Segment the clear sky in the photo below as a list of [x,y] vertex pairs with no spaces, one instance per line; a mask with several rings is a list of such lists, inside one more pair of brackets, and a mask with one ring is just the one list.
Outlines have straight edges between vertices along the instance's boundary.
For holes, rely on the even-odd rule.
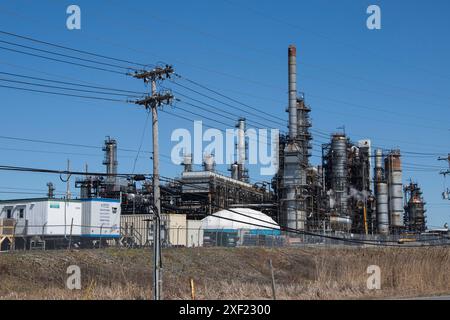
[[[445,183],[438,171],[447,164],[436,159],[449,153],[450,80],[449,2],[445,0],[425,1],[299,1],[225,0],[205,1],[68,1],[44,0],[40,1],[4,0],[0,2],[0,30],[20,34],[63,45],[146,64],[165,62],[173,64],[177,73],[206,85],[242,102],[274,116],[274,121],[262,120],[243,109],[239,111],[200,97],[196,97],[216,106],[222,115],[245,117],[285,131],[287,127],[276,118],[287,119],[287,46],[292,43],[297,45],[299,86],[312,110],[313,129],[331,133],[344,124],[351,139],[370,138],[375,146],[404,149],[404,184],[411,178],[422,186],[427,204],[429,226],[440,226],[450,221],[449,202],[440,199]],[[138,107],[130,104],[43,95],[0,88],[2,115],[1,135],[100,146],[107,134],[118,140],[119,148],[138,149],[146,120],[146,113]],[[0,49],[0,71],[140,91],[149,90],[140,81],[121,75],[53,62]],[[64,169],[70,157],[73,170],[82,170],[87,162],[91,171],[103,171],[101,149],[22,142],[0,138],[1,164]],[[65,188],[58,176],[38,174],[0,172],[1,198],[23,197],[28,195],[7,193],[26,188],[31,192],[45,191],[45,183],[52,180],[60,193]],[[196,119],[200,117],[184,112],[182,107],[222,121],[231,128],[235,122],[179,103],[167,113],[161,113],[161,153],[169,156],[173,144],[169,136],[175,128],[192,129],[192,122],[173,117],[170,112]],[[368,30],[366,26],[366,9],[371,4],[380,5],[382,14],[382,30]],[[75,3],[81,7],[81,30],[67,30],[66,25],[66,7]],[[128,172],[132,170],[136,152],[121,152],[119,156],[119,172]],[[181,168],[170,163],[170,159],[162,157],[162,175],[179,176]],[[312,163],[319,164],[320,145],[328,139],[315,133]],[[137,161],[135,172],[151,172],[151,162],[144,154]],[[151,151],[151,134],[147,127],[142,149]],[[0,40],[36,46],[16,38],[0,35]],[[259,179],[257,166],[250,167],[252,181]],[[164,86],[189,94],[166,81]],[[204,124],[226,127],[204,119]],[[2,47],[13,48],[1,42]]]

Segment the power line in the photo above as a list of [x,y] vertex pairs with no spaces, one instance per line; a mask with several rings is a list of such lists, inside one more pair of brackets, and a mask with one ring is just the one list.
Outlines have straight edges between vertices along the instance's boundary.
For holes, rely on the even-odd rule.
[[46,82],[63,84],[82,87],[99,89],[112,91],[123,92],[134,94],[144,95],[145,93],[146,92],[133,91],[115,88],[101,86],[87,85],[82,84],[78,83],[63,81],[54,80],[50,79],[35,77],[27,75],[13,73],[5,72],[0,72],[0,74],[12,76],[17,77]]
[[[49,140],[35,139],[26,138],[20,137],[16,137],[0,135],[0,139],[28,142],[39,143],[57,145],[73,147],[78,147],[94,149],[102,149],[102,147],[93,145],[80,144],[61,142]],[[130,152],[137,152],[137,150],[125,148],[118,148],[117,150],[121,151]],[[146,153],[152,153],[149,151],[140,151]]]
[[38,43],[58,48],[72,51],[84,54],[98,57],[110,60],[132,64],[137,65],[144,67],[150,66],[148,64],[144,64],[130,61],[100,54],[87,51],[73,48],[52,43],[21,35],[16,34],[14,33],[3,31],[0,30],[0,33],[3,34],[19,38]]
[[145,134],[149,118],[151,112],[147,111],[147,115],[145,121],[142,133],[138,150],[136,154],[136,156],[134,160],[132,172],[136,171],[135,170],[136,165],[139,155],[141,151],[143,142],[145,137]]
[[[116,99],[112,99],[99,97],[76,95],[64,93],[51,92],[47,91],[38,90],[23,88],[8,86],[6,86],[0,85],[0,87],[8,88],[13,89],[27,91],[42,93],[57,95],[76,97],[83,98],[99,100],[111,101],[118,102],[130,102]],[[209,117],[207,117],[183,108],[181,108],[182,111],[192,114],[209,120],[226,126],[230,125],[226,123]],[[424,155],[424,154],[431,155],[428,153],[422,153],[414,152],[402,151],[405,153],[419,154]]]
[[54,58],[40,55],[27,52],[5,47],[0,46],[0,49],[22,54],[40,58],[56,62],[59,62],[63,63],[82,67],[96,70],[108,72],[118,74],[125,75],[128,73],[124,72],[121,72],[114,70],[98,67],[73,62]]
[[[42,150],[38,150],[28,149],[18,148],[0,147],[0,150],[12,151],[23,152],[39,153],[46,154],[67,155],[79,156],[102,157],[105,155],[99,154],[90,154],[86,153],[70,152],[56,151]],[[122,155],[117,157],[122,158],[134,158],[136,157],[130,156],[128,156]],[[147,159],[150,157],[143,157],[142,155],[141,159]]]
[[[243,105],[251,108],[255,110],[257,110],[257,109],[250,106],[246,104],[244,104],[240,102],[235,99],[229,97],[219,93],[219,92],[210,89],[205,86],[202,85],[195,81],[189,79],[183,78],[197,85],[202,86],[202,87],[210,90],[210,91],[220,95],[223,97],[225,97],[231,100],[239,103]],[[279,119],[281,119],[280,117]]]
[[21,84],[46,88],[63,90],[81,92],[89,93],[93,93],[107,95],[120,96],[133,97],[137,97],[139,96],[127,94],[122,93],[106,92],[92,90],[80,89],[65,87],[49,85],[40,84],[23,81],[22,81],[0,78],[0,81]]
[[177,74],[178,77],[197,86],[213,93],[229,100],[239,104],[245,107],[266,115],[272,118],[271,119],[270,121],[273,121],[273,118],[280,120],[284,122],[285,122],[285,119],[279,118],[275,116],[272,114],[267,113],[257,108],[251,106],[247,104],[230,97],[208,87],[199,83],[199,82],[183,77],[182,76]]
[[[272,53],[256,48],[249,47],[235,42],[235,41],[215,36],[215,35],[210,33],[193,29],[186,25],[175,23],[175,27],[176,26],[183,31],[189,31],[194,32],[203,36],[204,37],[211,38],[222,42],[225,41],[231,43],[235,46],[237,45],[246,50],[251,50],[255,52],[261,53],[267,56],[272,56]],[[343,76],[358,80],[359,81],[374,82],[384,86],[389,86],[397,90],[401,89],[415,94],[420,93],[420,91],[402,87],[395,85],[389,85],[383,82],[375,81],[371,79],[353,75],[340,71],[322,66],[317,65],[307,64],[303,62],[299,62],[307,66],[328,70],[340,75]],[[185,62],[180,62],[187,65],[189,65],[211,72],[224,75],[237,79],[242,78],[232,74],[226,74],[226,73],[197,66],[192,65]],[[153,14],[152,17],[155,19],[174,26],[174,22],[157,16]],[[421,93],[428,98],[431,94],[423,92],[425,93]],[[262,84],[261,82],[251,80],[253,83],[257,83]],[[264,84],[262,85],[267,86],[275,87],[276,86]],[[136,12],[139,9],[135,8]],[[132,29],[136,31],[136,28]]]
[[[226,96],[219,93],[218,91],[210,89],[203,85],[191,80],[184,77],[178,76],[185,80],[194,83],[203,88],[212,92],[228,98],[242,105],[250,108],[255,110],[259,110],[258,109],[243,103],[235,99]],[[217,102],[218,100],[209,96],[199,92],[196,90],[182,85],[173,81],[171,82],[193,92],[201,95],[205,97],[214,99]],[[314,129],[310,130],[314,132],[327,138],[329,138],[330,134],[320,130]],[[278,117],[271,115],[272,119],[268,119],[264,117],[250,113],[252,115],[254,115],[260,118],[271,122],[269,123],[274,123],[273,119],[278,119],[284,120]],[[338,102],[352,105],[356,105],[362,108],[375,109],[372,107],[368,107],[358,104],[353,104],[349,102],[341,101],[339,100]],[[414,154],[419,154],[423,155],[425,153],[415,153],[406,151],[403,153]],[[381,147],[381,149],[389,150],[391,148]],[[284,121],[283,123],[275,122],[283,126],[285,125]],[[435,152],[432,156],[436,156]],[[231,107],[236,108],[235,105]],[[337,101],[336,99],[332,101]],[[431,127],[434,129],[436,127]],[[222,102],[219,101],[220,103],[224,103]],[[429,155],[431,154],[426,154]]]
[[199,95],[207,98],[224,105],[239,111],[244,112],[253,116],[263,119],[267,121],[272,121],[273,123],[273,119],[269,119],[257,114],[247,111],[245,111],[240,108],[215,98],[202,93],[196,90],[183,85],[171,80],[171,83],[193,92]]
[[82,95],[78,95],[63,93],[54,92],[48,91],[31,89],[18,87],[10,86],[0,85],[1,88],[13,89],[16,90],[32,92],[37,93],[41,93],[54,95],[67,96],[81,98],[97,100],[102,100],[106,101],[115,102],[128,103],[128,101],[124,100],[114,99],[102,97],[88,96]]
[[98,64],[117,68],[121,69],[125,69],[138,70],[133,68],[129,67],[126,67],[114,64],[101,62],[95,60],[82,58],[70,55],[58,53],[59,52],[54,52],[29,46],[24,45],[11,42],[2,40],[0,40],[0,43],[2,43],[14,46],[31,50],[46,53],[63,57],[82,61]]
[[25,172],[38,173],[58,174],[61,175],[70,175],[93,176],[114,176],[127,178],[137,176],[153,177],[151,174],[145,174],[123,173],[112,174],[93,172],[78,171],[64,170],[60,170],[48,169],[36,168],[16,166],[0,165],[0,170],[5,171]]

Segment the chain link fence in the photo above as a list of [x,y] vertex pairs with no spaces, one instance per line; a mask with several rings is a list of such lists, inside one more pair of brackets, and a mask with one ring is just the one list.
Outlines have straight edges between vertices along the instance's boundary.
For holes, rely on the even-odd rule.
[[[180,226],[170,227],[165,223],[161,223],[161,247],[250,247],[254,246],[267,247],[304,247],[311,246],[320,247],[343,246],[363,247],[368,246],[402,246],[406,247],[429,246],[439,246],[450,245],[450,232],[427,232],[420,234],[402,234],[385,236],[377,235],[356,234],[341,232],[326,232],[322,231],[308,232],[299,232],[292,233],[269,229],[203,229],[201,223],[197,223],[195,227],[188,227]],[[35,229],[39,227],[42,233],[28,234],[24,231],[17,233],[12,225],[7,227],[8,232],[0,235],[0,242],[3,250],[21,249],[32,250],[40,249],[83,248],[123,247],[132,248],[149,247],[153,245],[153,224],[147,220],[145,225],[123,224],[119,227],[92,226],[76,225],[53,225],[31,226]],[[73,233],[77,226],[78,230],[83,229],[100,230],[91,234]],[[67,231],[62,234],[51,234],[47,231],[58,227]]]

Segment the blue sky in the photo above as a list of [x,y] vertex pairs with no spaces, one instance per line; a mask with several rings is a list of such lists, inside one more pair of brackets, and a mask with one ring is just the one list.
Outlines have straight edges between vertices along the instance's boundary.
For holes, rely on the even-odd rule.
[[[80,49],[147,64],[165,62],[173,64],[177,73],[199,82],[278,118],[287,119],[287,46],[293,42],[298,48],[299,91],[305,92],[307,103],[312,107],[313,129],[331,133],[344,124],[351,139],[370,138],[374,145],[427,154],[404,154],[404,184],[411,178],[422,186],[428,206],[429,225],[438,226],[450,221],[449,202],[441,199],[445,181],[437,172],[446,165],[436,160],[438,154],[445,155],[449,152],[450,80],[450,44],[447,40],[450,29],[450,21],[447,17],[450,3],[444,0],[428,1],[241,1],[234,0],[198,1],[28,1],[0,1],[1,30],[24,35]],[[121,148],[138,149],[147,114],[142,109],[130,104],[33,94],[0,88],[3,114],[0,135],[101,146],[107,134],[117,139]],[[70,157],[73,169],[82,170],[87,162],[91,171],[103,171],[101,150],[22,142],[0,139],[1,164],[63,169]],[[10,72],[68,81],[84,82],[137,91],[148,90],[140,81],[124,76],[62,64],[0,50],[0,71]],[[0,191],[14,191],[6,188],[25,188],[45,190],[45,182],[53,181],[60,192],[65,189],[57,176],[0,172]],[[171,148],[170,133],[177,128],[192,129],[192,123],[161,112],[161,152],[169,156]],[[378,4],[382,11],[382,30],[371,31],[366,28],[366,8],[371,4]],[[66,28],[66,9],[71,3],[81,6],[82,29],[70,31]],[[132,170],[135,152],[120,152],[119,171],[128,173]],[[178,176],[182,168],[171,164],[169,159],[162,158],[162,175]],[[136,172],[150,172],[151,162],[143,156],[137,161]],[[223,110],[223,114],[235,114],[258,120],[246,111],[229,110],[226,106],[211,102]],[[143,142],[143,150],[151,150],[151,137],[148,129]],[[311,162],[318,165],[320,150],[316,145]],[[250,167],[253,180],[259,179],[257,167]],[[316,134],[314,144],[320,145],[327,139]],[[176,107],[171,112],[194,118]],[[20,42],[13,38],[1,35],[0,40]],[[286,131],[277,121],[267,124]],[[19,195],[3,193],[3,199]],[[165,82],[166,87],[178,89]],[[205,124],[218,125],[205,120]]]

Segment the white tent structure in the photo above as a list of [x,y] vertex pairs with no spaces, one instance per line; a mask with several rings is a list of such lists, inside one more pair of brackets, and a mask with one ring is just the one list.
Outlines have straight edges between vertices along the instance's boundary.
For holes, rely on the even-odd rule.
[[202,229],[206,231],[211,231],[234,232],[240,230],[248,230],[253,234],[259,234],[280,235],[280,227],[274,220],[262,212],[247,208],[234,208],[227,210],[222,210],[217,212],[212,215],[208,216],[202,220]]

